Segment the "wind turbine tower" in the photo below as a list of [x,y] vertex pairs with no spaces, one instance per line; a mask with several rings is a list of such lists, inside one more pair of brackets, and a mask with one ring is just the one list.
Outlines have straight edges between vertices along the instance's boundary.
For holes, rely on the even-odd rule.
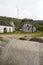
[[19,18],[19,8],[17,7],[16,6],[17,10],[17,18]]

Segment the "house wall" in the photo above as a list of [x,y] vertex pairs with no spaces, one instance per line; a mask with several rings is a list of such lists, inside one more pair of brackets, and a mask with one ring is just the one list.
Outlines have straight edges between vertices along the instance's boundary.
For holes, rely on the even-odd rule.
[[0,33],[3,33],[4,32],[4,28],[6,28],[7,32],[13,32],[13,27],[5,26],[1,26],[0,24]]
[[33,32],[36,32],[36,27],[34,26],[33,28]]
[[10,23],[13,27],[13,31],[15,31],[15,26],[12,20]]
[[[24,24],[22,28],[22,31],[25,32],[32,32],[32,24]],[[33,32],[37,31],[36,30],[36,27],[33,26]],[[28,26],[27,27],[27,25],[28,25]]]

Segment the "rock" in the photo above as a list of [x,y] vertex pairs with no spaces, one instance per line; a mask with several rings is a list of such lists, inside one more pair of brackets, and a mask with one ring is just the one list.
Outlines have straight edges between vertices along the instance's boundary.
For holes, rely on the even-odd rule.
[[34,41],[43,43],[43,38],[36,37],[32,37],[30,40],[30,41]]
[[[5,46],[1,45],[0,48],[0,53],[1,51],[0,56],[0,65],[43,65],[43,44],[42,44],[38,42],[29,41],[25,40],[20,40],[12,38],[5,39],[6,41],[5,42],[1,41],[0,43],[3,43],[1,44],[6,43],[7,43]],[[7,40],[8,42],[8,43],[6,42]],[[10,41],[8,41],[8,40],[9,40]],[[4,47],[4,48],[3,49],[3,47]]]

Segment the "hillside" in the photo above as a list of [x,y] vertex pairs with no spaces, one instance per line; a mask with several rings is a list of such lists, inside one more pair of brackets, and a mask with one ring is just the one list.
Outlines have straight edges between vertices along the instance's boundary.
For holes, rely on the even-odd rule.
[[43,20],[34,20],[34,22],[39,23],[41,25],[43,25]]

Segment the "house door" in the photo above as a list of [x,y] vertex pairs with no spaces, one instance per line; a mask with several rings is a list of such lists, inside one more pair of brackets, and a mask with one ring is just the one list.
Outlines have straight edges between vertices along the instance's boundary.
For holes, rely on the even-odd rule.
[[7,31],[7,28],[4,28],[4,33],[8,32]]
[[9,32],[11,32],[11,28],[9,28]]

